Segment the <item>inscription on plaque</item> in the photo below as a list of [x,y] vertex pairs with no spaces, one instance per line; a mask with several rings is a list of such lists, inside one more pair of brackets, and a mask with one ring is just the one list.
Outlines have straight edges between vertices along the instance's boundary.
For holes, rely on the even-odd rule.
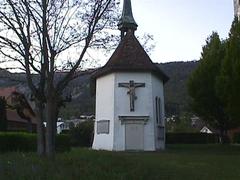
[[97,134],[109,134],[109,130],[110,122],[109,120],[99,120],[101,121],[97,121]]

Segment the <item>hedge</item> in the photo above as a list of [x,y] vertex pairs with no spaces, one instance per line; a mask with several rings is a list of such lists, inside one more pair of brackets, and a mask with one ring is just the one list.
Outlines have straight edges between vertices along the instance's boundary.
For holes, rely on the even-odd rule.
[[219,136],[216,134],[198,133],[167,133],[166,136],[166,144],[208,144],[219,143]]
[[234,144],[235,143],[240,144],[240,133],[235,133],[233,139]]
[[58,134],[56,137],[56,151],[59,152],[70,151],[71,147],[70,138],[70,136],[66,134]]
[[[0,132],[0,152],[20,151],[21,152],[33,152],[37,150],[37,136],[38,135],[29,133],[21,132]],[[68,135],[57,135],[56,138],[56,150],[59,152],[61,152],[70,150],[70,139]]]

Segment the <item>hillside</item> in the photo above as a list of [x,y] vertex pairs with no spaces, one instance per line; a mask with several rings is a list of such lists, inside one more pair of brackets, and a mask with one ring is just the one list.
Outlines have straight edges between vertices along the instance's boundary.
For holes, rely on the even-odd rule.
[[190,61],[188,62],[176,62],[164,63],[159,65],[164,72],[168,75],[170,79],[169,80],[165,85],[165,102],[167,114],[178,114],[182,112],[182,111],[186,111],[188,110],[189,98],[187,90],[187,81],[190,75],[196,68],[199,62],[195,61]]
[[[193,61],[189,62],[174,62],[159,64],[160,68],[168,75],[170,79],[165,85],[165,100],[167,115],[176,114],[187,110],[189,97],[187,93],[186,83],[189,76],[192,72],[197,66],[199,62]],[[90,91],[90,74],[86,74],[71,82],[64,92],[64,95],[72,94],[72,102],[68,103],[65,108],[62,108],[60,115],[65,118],[78,117],[82,114],[94,114],[94,104],[95,100],[93,96],[91,96]],[[20,74],[10,73],[4,70],[0,69],[0,87],[17,86],[18,89],[23,92],[28,96],[30,92],[25,82],[24,74]]]

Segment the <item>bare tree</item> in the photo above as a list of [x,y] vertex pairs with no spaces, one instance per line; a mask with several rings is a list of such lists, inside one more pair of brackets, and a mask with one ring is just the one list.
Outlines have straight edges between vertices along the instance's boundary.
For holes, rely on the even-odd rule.
[[[55,151],[55,135],[56,123],[59,107],[65,99],[62,95],[64,89],[77,73],[84,59],[89,48],[105,48],[114,37],[109,30],[116,26],[118,13],[116,13],[117,7],[119,3],[118,0],[0,0],[0,53],[5,56],[3,61],[8,63],[25,72],[28,85],[32,93],[36,106],[36,113],[38,121],[37,127],[38,139],[38,153],[41,155],[47,154],[47,156],[52,157]],[[56,73],[60,71],[68,72],[56,80]],[[47,123],[46,132],[46,137],[43,128],[43,120],[45,119]],[[32,78],[38,73],[37,81]],[[16,67],[16,63],[20,64]]]

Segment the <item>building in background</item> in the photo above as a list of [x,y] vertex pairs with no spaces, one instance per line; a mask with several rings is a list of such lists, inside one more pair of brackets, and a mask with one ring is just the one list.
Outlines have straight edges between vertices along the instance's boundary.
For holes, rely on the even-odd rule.
[[6,88],[0,88],[0,97],[4,97],[6,101],[7,105],[7,110],[6,114],[7,118],[7,130],[10,131],[21,131],[36,132],[36,128],[37,122],[33,110],[24,94],[19,91],[16,87],[8,87]]
[[234,15],[238,17],[239,19],[240,17],[240,0],[234,0]]

